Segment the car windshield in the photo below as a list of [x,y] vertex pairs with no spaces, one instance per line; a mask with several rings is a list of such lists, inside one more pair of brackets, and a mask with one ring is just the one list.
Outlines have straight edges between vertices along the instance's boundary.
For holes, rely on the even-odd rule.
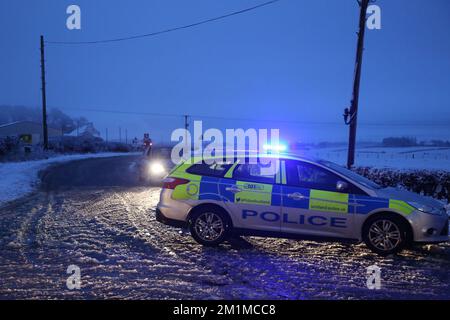
[[327,161],[319,161],[319,163],[345,176],[366,187],[376,189],[381,189],[382,187],[376,183],[350,170],[346,168],[331,162]]

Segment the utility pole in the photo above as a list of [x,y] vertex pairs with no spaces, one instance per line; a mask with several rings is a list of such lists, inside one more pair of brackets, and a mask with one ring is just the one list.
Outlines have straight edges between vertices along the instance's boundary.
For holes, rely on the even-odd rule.
[[44,38],[42,34],[40,37],[40,44],[41,66],[41,77],[42,101],[42,105],[43,127],[43,134],[44,146],[44,150],[48,150],[48,134],[47,121],[46,100],[46,90],[45,69],[45,64],[44,43]]
[[348,150],[347,167],[350,168],[353,166],[355,157],[356,136],[357,124],[357,118],[359,99],[359,95],[361,72],[364,44],[364,39],[366,23],[366,17],[368,5],[370,0],[358,0],[360,8],[359,27],[357,47],[353,89],[350,111],[347,107],[344,112],[344,119],[346,124],[350,126],[349,131],[349,143]]
[[122,138],[121,133],[121,127],[119,127],[119,143],[121,143],[121,136]]
[[127,128],[125,130],[125,144],[127,144],[128,137]]

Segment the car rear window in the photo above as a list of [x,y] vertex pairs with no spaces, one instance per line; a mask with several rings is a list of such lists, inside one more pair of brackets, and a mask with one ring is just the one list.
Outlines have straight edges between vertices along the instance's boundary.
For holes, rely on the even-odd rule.
[[191,174],[206,176],[221,177],[223,177],[227,171],[231,168],[232,164],[222,164],[218,163],[208,164],[204,162],[196,164],[194,164],[185,171]]

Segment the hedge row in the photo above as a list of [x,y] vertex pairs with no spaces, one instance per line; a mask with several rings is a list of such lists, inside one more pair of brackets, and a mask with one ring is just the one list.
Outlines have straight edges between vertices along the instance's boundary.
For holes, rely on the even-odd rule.
[[447,200],[450,204],[450,171],[416,170],[404,171],[384,168],[382,169],[367,167],[359,167],[354,169],[358,174],[362,175],[379,184],[385,187],[392,187],[401,186],[410,191],[439,199]]

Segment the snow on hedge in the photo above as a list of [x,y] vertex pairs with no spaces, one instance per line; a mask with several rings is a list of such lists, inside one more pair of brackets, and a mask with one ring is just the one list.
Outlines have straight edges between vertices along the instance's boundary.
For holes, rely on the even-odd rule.
[[450,172],[443,170],[428,170],[406,169],[378,168],[374,167],[356,167],[354,171],[383,186],[384,187],[400,187],[419,194],[433,197],[440,200],[444,200],[450,203]]

